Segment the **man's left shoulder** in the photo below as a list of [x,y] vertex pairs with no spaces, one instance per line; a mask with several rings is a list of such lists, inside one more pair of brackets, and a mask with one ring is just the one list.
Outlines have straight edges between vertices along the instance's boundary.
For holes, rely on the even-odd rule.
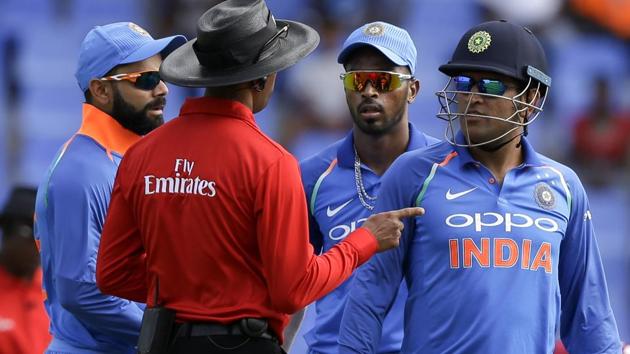
[[426,142],[426,146],[431,146],[433,145],[441,142],[441,140],[434,137],[425,133],[422,133],[425,138]]
[[579,177],[575,171],[570,167],[553,159],[539,153],[538,152],[538,157],[542,163],[542,167],[550,169],[561,175],[561,177],[565,179],[565,181],[571,185],[581,186],[581,182]]
[[343,141],[337,141],[316,154],[301,161],[300,162],[300,169],[304,185],[312,184],[314,179],[315,180],[330,167],[333,162],[337,157],[338,149],[342,142]]

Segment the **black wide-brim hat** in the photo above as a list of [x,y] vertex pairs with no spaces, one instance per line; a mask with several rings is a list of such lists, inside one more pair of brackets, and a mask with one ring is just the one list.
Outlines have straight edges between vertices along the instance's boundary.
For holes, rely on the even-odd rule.
[[227,0],[216,5],[204,13],[199,20],[197,26],[198,37],[190,41],[173,52],[164,60],[160,68],[160,73],[163,80],[179,86],[192,87],[212,87],[232,85],[257,79],[290,67],[315,49],[319,42],[319,35],[313,28],[299,22],[284,20],[275,20],[263,0]]

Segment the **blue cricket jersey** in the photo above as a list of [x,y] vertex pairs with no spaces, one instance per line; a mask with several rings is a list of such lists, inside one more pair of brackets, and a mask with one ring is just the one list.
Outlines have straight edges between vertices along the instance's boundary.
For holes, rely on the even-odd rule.
[[422,205],[427,213],[423,216],[405,220],[405,228],[398,248],[377,255],[361,268],[354,282],[344,314],[339,338],[341,353],[373,353],[376,349],[384,318],[404,277],[408,285],[409,294],[405,308],[405,332],[402,353],[445,354],[480,354],[499,353],[522,354],[552,353],[558,329],[570,354],[619,353],[621,349],[617,327],[609,302],[605,278],[594,233],[586,194],[577,176],[571,169],[535,152],[523,137],[524,163],[508,172],[500,186],[488,169],[473,159],[467,149],[441,143],[422,150],[403,154],[385,173],[375,212]]
[[144,306],[127,300],[102,294],[96,286],[95,277],[98,246],[114,180],[123,153],[140,137],[125,129],[111,117],[93,106],[85,104],[83,108],[83,122],[80,130],[59,151],[38,190],[36,206],[35,237],[39,245],[43,274],[43,283],[46,294],[45,306],[51,321],[52,340],[46,353],[75,353],[88,354],[135,353]]
[[[302,178],[305,188],[309,209],[310,239],[317,253],[327,251],[353,231],[372,213],[361,204],[358,198],[354,170],[354,140],[351,132],[345,138],[330,146],[320,153],[306,160],[301,163]],[[338,353],[338,345],[337,341],[340,322],[353,276],[333,291],[316,302],[316,315],[314,328],[304,335],[311,353]],[[400,290],[391,310],[384,323],[383,335],[379,347],[379,353],[398,352],[401,347],[403,332],[403,309],[407,293],[405,284],[400,282]],[[418,149],[439,141],[419,131],[409,123],[410,138],[407,151]],[[362,180],[367,193],[372,196],[377,195],[381,177],[373,172],[366,165],[361,165]]]

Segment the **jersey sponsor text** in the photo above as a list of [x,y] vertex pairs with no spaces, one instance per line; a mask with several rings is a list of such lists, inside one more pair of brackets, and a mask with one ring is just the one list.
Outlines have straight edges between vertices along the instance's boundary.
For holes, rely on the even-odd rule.
[[[144,189],[145,195],[160,194],[184,194],[199,195],[213,197],[216,195],[216,181],[202,179],[198,176],[194,177],[191,176],[195,162],[184,159],[176,159],[175,164],[175,177],[158,177],[154,175],[144,175]],[[182,177],[182,173],[188,174],[188,177]]]
[[536,271],[542,269],[547,273],[552,273],[552,250],[550,242],[542,242],[533,253],[532,244],[532,240],[528,239],[522,239],[520,245],[517,241],[510,238],[497,238],[481,237],[478,244],[472,238],[454,239],[449,239],[450,268],[454,269],[471,268],[475,265],[484,268],[508,268],[519,267],[524,270]]

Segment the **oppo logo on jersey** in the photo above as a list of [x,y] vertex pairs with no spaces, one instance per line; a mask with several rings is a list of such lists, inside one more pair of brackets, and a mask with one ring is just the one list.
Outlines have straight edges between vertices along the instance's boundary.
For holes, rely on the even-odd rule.
[[[193,178],[191,175],[195,162],[184,159],[175,159],[175,177],[157,177],[154,175],[144,175],[144,191],[145,195],[160,194],[183,194],[200,195],[210,197],[216,196],[216,183],[213,181],[202,179],[198,176]],[[182,177],[182,173],[188,174],[188,177]]]
[[532,248],[532,240],[528,239],[522,239],[519,244],[515,240],[508,238],[490,238],[482,237],[477,244],[472,238],[454,239],[449,239],[450,268],[454,269],[467,268],[472,268],[475,263],[482,268],[508,268],[519,267],[525,270],[535,271],[542,269],[547,273],[552,273],[552,246],[550,242],[543,242],[535,249]]
[[493,212],[485,212],[483,213],[476,213],[472,215],[466,214],[457,214],[449,215],[445,221],[446,225],[455,228],[462,228],[474,226],[475,231],[480,232],[486,227],[491,227],[502,226],[506,232],[511,232],[515,228],[526,228],[534,226],[542,231],[549,232],[555,232],[559,230],[559,226],[556,221],[550,218],[542,217],[534,219],[528,215],[519,213],[509,213],[501,214]]
[[368,218],[363,218],[352,222],[348,225],[343,224],[335,226],[329,230],[328,236],[332,240],[336,241],[341,240],[348,236],[352,232],[356,230],[359,225],[363,223]]

